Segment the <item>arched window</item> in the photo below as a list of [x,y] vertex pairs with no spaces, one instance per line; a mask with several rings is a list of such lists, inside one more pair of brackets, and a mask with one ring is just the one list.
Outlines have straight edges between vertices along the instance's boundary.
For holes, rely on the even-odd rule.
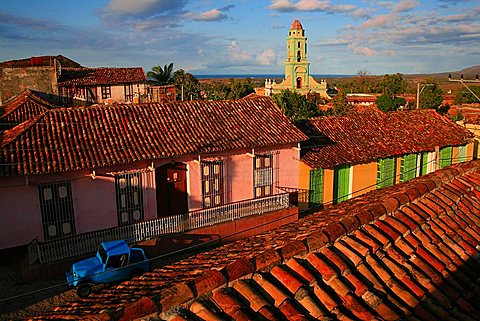
[[301,77],[298,77],[296,80],[296,88],[299,89],[300,89],[302,85],[302,81]]
[[297,62],[300,62],[301,60],[301,53],[299,49],[297,52]]

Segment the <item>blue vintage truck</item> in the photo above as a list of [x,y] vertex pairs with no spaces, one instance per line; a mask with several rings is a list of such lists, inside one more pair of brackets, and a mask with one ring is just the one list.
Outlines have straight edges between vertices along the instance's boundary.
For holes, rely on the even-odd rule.
[[92,284],[102,284],[116,282],[124,280],[140,275],[145,272],[150,271],[150,263],[147,259],[144,252],[141,248],[130,247],[125,240],[116,240],[118,241],[102,242],[98,249],[96,256],[82,260],[72,265],[70,271],[66,272],[66,276],[67,282],[70,287],[77,287],[77,295],[83,298],[87,297],[92,292]]

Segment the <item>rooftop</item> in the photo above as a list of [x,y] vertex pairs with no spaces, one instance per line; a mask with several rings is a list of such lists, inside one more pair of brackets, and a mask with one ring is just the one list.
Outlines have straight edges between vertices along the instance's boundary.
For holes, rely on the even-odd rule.
[[52,109],[61,107],[49,101],[42,96],[41,93],[33,90],[27,89],[18,95],[7,101],[0,109],[0,129],[8,129],[39,115],[51,109]]
[[142,83],[146,82],[146,77],[142,67],[117,68],[108,68],[63,68],[61,74],[60,78],[58,81],[59,86],[78,86],[101,85],[108,85],[128,83]]
[[346,116],[319,117],[299,122],[295,125],[311,138],[303,146],[308,150],[302,157],[302,162],[313,168],[332,169],[339,164],[358,164],[370,162],[382,158],[404,155],[404,154],[434,151],[436,146],[453,146],[466,144],[473,137],[472,133],[432,110],[413,110],[384,113],[379,110],[366,109],[362,112],[356,112]]
[[70,67],[77,68],[82,66],[80,64],[72,60],[61,55],[55,56],[45,56],[33,57],[16,60],[5,61],[0,63],[0,68],[16,68],[35,67],[54,66],[54,61],[60,62],[61,67]]
[[268,319],[303,320],[318,319],[343,320],[475,320],[480,313],[478,282],[480,275],[479,249],[480,231],[480,160],[456,165],[401,184],[374,191],[266,233],[238,241],[160,268],[131,280],[95,293],[90,297],[46,312],[36,318],[45,320],[66,319],[129,320],[149,315],[161,320],[253,320]]
[[7,131],[0,135],[0,177],[5,177],[32,174],[43,174],[95,168],[189,155],[195,156],[218,152],[297,143],[307,138],[304,134],[296,128],[269,98],[224,101],[199,101],[141,104],[125,104],[69,108],[61,108],[45,112]]
[[296,19],[292,24],[290,28],[292,30],[302,30],[303,28],[302,24]]

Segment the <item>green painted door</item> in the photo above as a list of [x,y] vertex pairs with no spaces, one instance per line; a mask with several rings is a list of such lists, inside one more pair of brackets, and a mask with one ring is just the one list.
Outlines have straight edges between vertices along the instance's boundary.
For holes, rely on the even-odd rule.
[[417,167],[417,155],[415,154],[407,154],[409,155],[405,155],[402,157],[401,166],[401,176],[400,178],[401,182],[404,182],[412,179],[416,177]]
[[396,159],[394,157],[390,158],[378,159],[377,172],[377,188],[381,188],[391,186],[395,184],[395,175]]
[[458,146],[458,152],[457,159],[457,163],[465,162],[467,159],[467,146],[465,145],[461,145],[463,146]]
[[440,149],[440,168],[443,168],[448,166],[452,164],[452,148],[450,145],[449,147],[445,147]]
[[323,169],[318,169],[316,170],[312,170],[310,171],[309,196],[309,208],[316,207],[317,207],[323,204],[323,179],[324,173]]
[[423,152],[421,155],[421,170],[420,175],[426,175],[428,172],[428,157],[429,153],[427,152]]
[[350,185],[350,181],[349,183],[350,175],[350,170],[351,170],[349,165],[339,165],[334,168],[334,178],[333,203],[335,204],[343,201],[349,199]]

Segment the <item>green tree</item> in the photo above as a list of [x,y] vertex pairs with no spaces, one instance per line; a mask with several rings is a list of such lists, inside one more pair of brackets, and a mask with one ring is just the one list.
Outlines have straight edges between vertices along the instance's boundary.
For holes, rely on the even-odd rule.
[[200,87],[198,79],[191,74],[187,72],[182,69],[178,69],[180,70],[175,71],[172,78],[172,81],[176,88],[177,96],[177,100],[182,100],[182,91],[184,100],[198,100],[202,98],[200,94]]
[[352,111],[353,107],[347,102],[347,96],[344,90],[339,90],[339,92],[334,96],[333,101],[334,108],[333,111],[333,115],[342,116],[344,116],[348,114]]
[[304,96],[294,91],[287,90],[283,90],[278,94],[274,94],[272,98],[276,104],[280,107],[286,116],[293,121],[315,117],[320,115],[316,104],[310,101]]
[[225,82],[221,81],[213,81],[211,82],[205,82],[200,84],[201,91],[203,92],[203,98],[207,99],[208,100],[223,100],[227,99],[227,96],[229,92],[228,87]]
[[400,97],[395,97],[393,100],[389,95],[385,94],[382,94],[377,98],[376,103],[378,108],[383,111],[387,112],[392,111],[396,111],[399,107],[404,106],[405,106],[407,102],[404,98]]
[[385,74],[381,83],[381,84],[383,88],[383,93],[387,95],[393,100],[394,100],[397,95],[403,93],[405,93],[408,87],[408,82],[404,79],[403,74],[399,73],[395,73],[397,74],[388,75],[390,74]]
[[173,63],[168,64],[170,65],[165,65],[163,69],[159,64],[158,66],[154,66],[151,71],[147,72],[147,77],[153,79],[149,81],[154,85],[160,85],[158,86],[168,85],[172,83],[173,79],[172,75],[173,69]]
[[430,85],[425,86],[420,94],[419,104],[419,108],[426,109],[437,109],[441,104],[443,100],[443,91],[434,80],[430,79],[425,82]]
[[[463,88],[456,94],[455,99],[455,104],[472,103],[477,103],[479,102],[472,93],[465,88]],[[469,88],[474,92],[477,97],[480,97],[480,87],[478,86],[474,86],[469,86]]]
[[230,81],[229,88],[229,92],[227,96],[228,99],[238,99],[246,96],[251,93],[254,93],[255,91],[250,78],[246,79],[239,80],[231,79]]

